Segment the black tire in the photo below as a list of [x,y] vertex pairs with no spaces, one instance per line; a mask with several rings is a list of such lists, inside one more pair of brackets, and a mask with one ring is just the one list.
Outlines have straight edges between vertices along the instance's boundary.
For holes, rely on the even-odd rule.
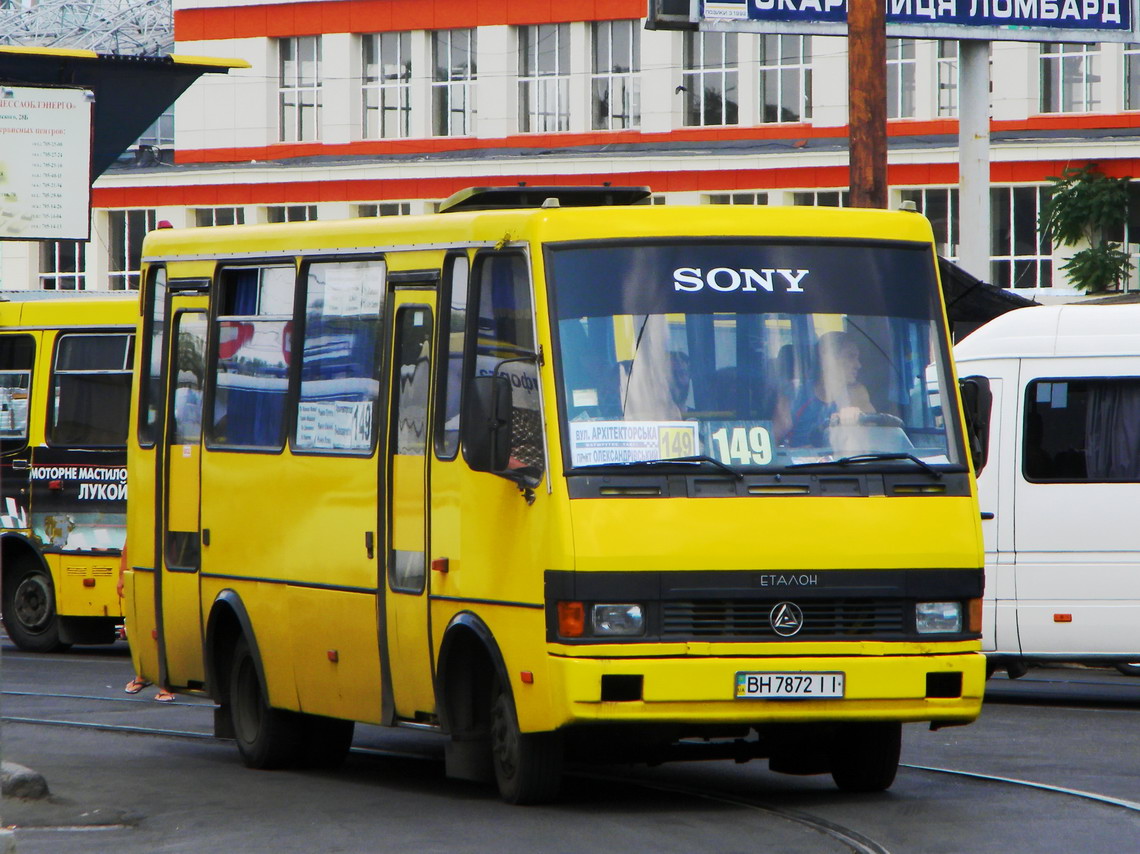
[[265,699],[266,694],[258,673],[257,662],[247,640],[243,636],[235,646],[230,675],[229,705],[235,739],[244,764],[248,767],[258,769],[272,769],[286,767],[296,763],[301,756],[302,734],[302,718],[298,713],[269,707]]
[[334,770],[342,765],[350,750],[353,738],[355,725],[352,721],[307,714],[301,716],[301,752],[298,763],[303,767],[311,769]]
[[1028,672],[1029,666],[1023,659],[1011,659],[1004,662],[1003,666],[1006,671],[1008,678],[1012,680],[1021,678]]
[[876,722],[845,725],[837,732],[832,748],[832,778],[841,791],[857,793],[881,792],[889,788],[894,781],[898,768],[901,749],[901,724],[896,722]]
[[490,736],[493,768],[501,797],[505,802],[520,805],[547,803],[557,798],[561,783],[564,752],[561,736],[554,732],[532,733],[524,734],[520,732],[514,705],[509,692],[500,689],[494,696],[491,707]]
[[54,587],[50,575],[39,565],[25,560],[14,565],[4,578],[2,607],[3,621],[10,639],[22,650],[33,652],[60,652],[68,649],[71,645],[60,640],[59,617],[56,611]]
[[1140,663],[1118,663],[1114,665],[1120,673],[1127,676],[1140,677]]

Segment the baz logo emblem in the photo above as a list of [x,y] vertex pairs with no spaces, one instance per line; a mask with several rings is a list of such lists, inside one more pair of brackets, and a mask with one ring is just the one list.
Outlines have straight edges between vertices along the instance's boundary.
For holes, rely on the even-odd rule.
[[802,610],[794,602],[784,601],[775,605],[770,612],[770,622],[773,629],[777,634],[783,637],[789,637],[798,633],[803,628],[803,617]]

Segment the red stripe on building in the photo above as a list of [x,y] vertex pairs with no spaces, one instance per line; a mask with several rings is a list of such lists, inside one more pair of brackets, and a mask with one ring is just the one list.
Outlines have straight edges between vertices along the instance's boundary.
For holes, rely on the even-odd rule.
[[[849,169],[844,166],[742,170],[610,172],[602,174],[477,176],[440,178],[375,179],[234,184],[158,186],[126,188],[96,188],[93,192],[93,205],[98,208],[151,208],[161,206],[211,207],[272,204],[313,204],[321,202],[375,202],[420,199],[442,199],[465,187],[487,184],[510,185],[522,182],[545,185],[599,185],[606,181],[623,185],[646,185],[656,192],[720,192],[842,188],[848,185]],[[957,184],[957,164],[898,164],[889,168],[889,183],[893,186],[943,186]],[[1039,183],[1072,164],[1066,160],[991,164],[991,179],[996,183]],[[1133,158],[1112,162],[1113,172],[1136,174],[1140,169],[1140,159]]]
[[522,25],[599,20],[642,19],[646,12],[645,0],[488,0],[439,0],[430,4],[419,0],[339,0],[335,2],[312,2],[179,10],[174,13],[175,39],[180,42],[263,37],[286,37],[351,32],[375,32],[424,29],[429,30],[498,25]]
[[[529,149],[567,149],[569,154],[574,147],[625,144],[653,145],[663,143],[690,142],[790,140],[809,151],[813,140],[847,138],[849,131],[846,126],[828,127],[795,124],[787,125],[736,127],[687,127],[663,133],[647,133],[635,130],[581,133],[521,134],[498,138],[457,137],[363,140],[334,144],[320,142],[286,143],[234,148],[177,149],[175,155],[177,163],[241,163],[251,161],[276,161],[299,157],[415,154],[508,148]],[[993,121],[991,129],[993,134],[1058,130],[1079,131],[1140,127],[1140,113],[1040,116],[1018,121]],[[888,124],[888,136],[892,138],[947,136],[946,146],[956,146],[957,122],[952,119],[934,120],[895,120]]]

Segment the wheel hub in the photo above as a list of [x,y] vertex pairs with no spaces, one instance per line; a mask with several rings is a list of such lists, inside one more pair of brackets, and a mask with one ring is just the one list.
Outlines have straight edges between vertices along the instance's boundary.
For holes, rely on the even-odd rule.
[[13,601],[17,619],[26,630],[33,632],[43,631],[49,623],[52,615],[52,599],[51,592],[44,577],[38,574],[25,577],[19,584],[14,594]]

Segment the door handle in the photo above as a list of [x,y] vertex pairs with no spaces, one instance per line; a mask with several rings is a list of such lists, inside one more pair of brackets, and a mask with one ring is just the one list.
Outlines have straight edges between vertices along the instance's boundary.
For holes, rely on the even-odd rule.
[[995,514],[993,512],[983,511],[980,515],[983,521],[993,520],[995,518]]

